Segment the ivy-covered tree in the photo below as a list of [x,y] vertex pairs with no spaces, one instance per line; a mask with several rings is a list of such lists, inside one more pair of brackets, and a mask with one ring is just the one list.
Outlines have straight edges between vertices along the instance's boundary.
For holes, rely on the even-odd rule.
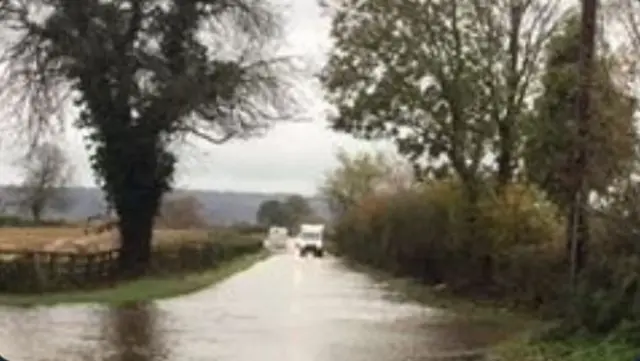
[[171,186],[176,160],[168,145],[183,136],[193,135],[218,144],[234,137],[245,137],[261,133],[274,120],[285,118],[295,111],[292,84],[283,77],[292,68],[289,60],[268,53],[279,33],[281,23],[277,10],[265,2],[246,0],[81,0],[5,0],[0,3],[0,31],[5,44],[0,66],[5,67],[8,75],[3,85],[17,109],[28,109],[29,124],[40,126],[69,105],[69,99],[80,112],[75,125],[85,131],[93,168],[118,216],[122,246],[120,259],[123,276],[135,276],[144,272],[149,261],[153,222],[163,195]]
[[332,35],[335,40],[335,47],[324,75],[324,82],[330,93],[330,101],[337,107],[338,115],[333,122],[333,128],[366,138],[382,137],[394,139],[400,152],[409,158],[414,164],[427,167],[421,170],[433,175],[457,175],[471,192],[475,186],[487,157],[493,151],[499,155],[497,160],[499,179],[503,184],[511,180],[519,152],[519,124],[546,39],[553,30],[557,14],[555,1],[528,1],[506,0],[487,3],[470,0],[397,0],[393,1],[373,0],[366,1],[346,0],[334,9]]

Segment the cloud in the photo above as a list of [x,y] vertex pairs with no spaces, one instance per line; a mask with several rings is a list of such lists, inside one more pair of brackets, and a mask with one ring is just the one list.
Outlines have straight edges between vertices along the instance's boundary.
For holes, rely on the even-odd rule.
[[304,193],[313,193],[323,178],[325,172],[336,166],[335,153],[341,147],[351,152],[376,148],[390,148],[386,143],[370,143],[356,140],[347,135],[335,133],[326,128],[326,122],[317,122],[283,124],[275,127],[266,137],[247,141],[236,141],[219,146],[213,146],[200,143],[194,146],[183,148],[178,183],[189,187],[222,189],[266,191],[290,191]]

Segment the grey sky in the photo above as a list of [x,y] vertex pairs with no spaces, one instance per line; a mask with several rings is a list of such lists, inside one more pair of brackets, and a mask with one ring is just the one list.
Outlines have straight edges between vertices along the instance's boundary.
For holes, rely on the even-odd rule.
[[[316,118],[306,123],[282,124],[275,127],[263,138],[246,141],[235,141],[219,146],[214,146],[198,142],[181,148],[181,161],[177,177],[177,186],[187,188],[267,192],[280,191],[306,193],[314,193],[325,171],[335,166],[335,152],[340,146],[350,150],[374,148],[372,144],[355,140],[348,136],[331,132],[321,114],[323,106],[321,92],[317,84],[310,81],[305,87],[317,93],[315,108]],[[319,67],[324,62],[329,44],[329,28],[328,19],[322,17],[315,0],[282,0],[291,4],[287,41],[292,52],[305,56]],[[76,184],[90,186],[94,184],[81,135],[76,131],[70,130],[64,135],[63,144],[76,169]],[[19,170],[11,164],[19,154],[19,150],[4,148],[0,166],[3,184],[19,182]]]

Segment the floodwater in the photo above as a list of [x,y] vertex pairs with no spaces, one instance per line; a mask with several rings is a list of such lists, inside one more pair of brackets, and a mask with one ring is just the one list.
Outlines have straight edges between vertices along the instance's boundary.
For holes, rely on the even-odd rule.
[[278,254],[215,286],[188,296],[164,301],[113,308],[82,305],[27,309],[0,308],[0,354],[12,361],[86,361],[90,360],[125,361],[363,361],[462,360],[477,359],[462,355],[482,348],[504,336],[504,332],[491,325],[456,320],[443,311],[404,301],[381,283],[377,283],[366,275],[349,270],[333,257],[302,259],[290,254]]

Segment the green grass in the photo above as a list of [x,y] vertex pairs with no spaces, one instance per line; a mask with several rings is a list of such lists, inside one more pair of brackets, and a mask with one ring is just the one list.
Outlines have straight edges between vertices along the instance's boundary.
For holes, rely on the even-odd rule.
[[574,340],[558,341],[519,341],[506,343],[494,349],[492,355],[495,361],[634,361],[640,354],[639,348],[624,343],[611,340],[590,340],[578,338]]
[[476,319],[483,322],[495,323],[496,327],[507,327],[513,331],[513,337],[494,347],[490,351],[492,361],[634,361],[636,357],[640,356],[640,347],[613,339],[576,337],[568,340],[540,340],[537,336],[553,324],[548,321],[541,321],[529,315],[502,308],[488,302],[478,302],[458,297],[449,293],[445,290],[438,290],[410,279],[393,278],[388,281],[388,287],[400,290],[410,299],[416,300],[430,306],[449,310],[466,318]]
[[155,277],[143,278],[138,280],[120,283],[110,288],[87,291],[80,291],[53,293],[48,293],[37,295],[0,295],[0,304],[12,306],[27,307],[59,304],[64,303],[85,303],[118,304],[169,298],[194,292],[221,281],[238,272],[245,270],[257,262],[266,258],[269,253],[259,252],[239,257],[230,261],[225,262],[215,269],[198,273],[194,273],[173,277],[159,278]]

